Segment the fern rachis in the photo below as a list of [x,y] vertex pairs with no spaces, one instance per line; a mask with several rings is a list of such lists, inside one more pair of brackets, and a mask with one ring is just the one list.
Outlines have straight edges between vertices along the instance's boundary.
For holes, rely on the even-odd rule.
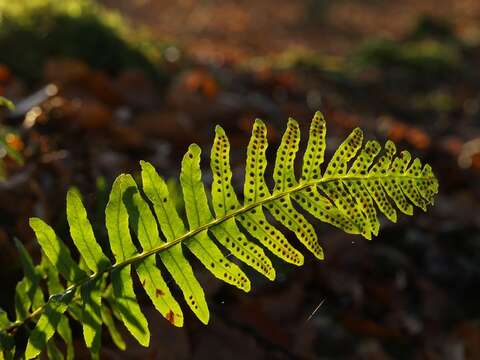
[[[15,351],[12,337],[17,329],[31,321],[38,321],[31,332],[25,354],[27,359],[33,358],[46,348],[47,355],[56,349],[53,335],[57,332],[67,344],[71,336],[67,315],[82,322],[85,342],[94,358],[99,356],[102,325],[107,327],[116,345],[123,349],[125,345],[116,329],[113,317],[121,321],[141,345],[149,346],[148,323],[136,299],[132,279],[133,270],[157,310],[174,326],[183,326],[183,312],[156,265],[156,254],[179,287],[189,307],[204,324],[209,322],[209,312],[203,290],[183,252],[187,248],[216,278],[248,292],[252,285],[241,267],[224,256],[219,244],[240,260],[271,280],[275,280],[275,270],[264,248],[285,261],[297,265],[303,265],[303,256],[267,218],[265,210],[290,231],[294,232],[301,243],[319,259],[324,259],[324,254],[313,227],[297,209],[294,203],[318,219],[331,224],[351,234],[360,234],[368,239],[379,232],[378,210],[393,222],[397,219],[397,209],[412,216],[414,205],[425,210],[438,190],[438,183],[429,165],[422,166],[420,160],[411,161],[411,155],[405,151],[395,158],[395,145],[389,141],[385,144],[385,154],[376,159],[382,147],[375,141],[369,141],[362,147],[363,135],[360,129],[355,129],[337,149],[322,175],[321,166],[324,160],[326,125],[321,113],[316,113],[311,124],[308,141],[302,164],[302,177],[297,181],[294,170],[295,158],[299,150],[300,132],[296,120],[290,119],[278,150],[273,172],[274,188],[271,192],[265,181],[267,139],[265,125],[259,120],[255,121],[247,151],[243,203],[239,201],[231,183],[232,174],[229,162],[230,144],[222,127],[216,127],[210,162],[213,175],[210,204],[204,187],[200,165],[201,151],[196,144],[191,145],[183,158],[180,179],[185,206],[186,222],[179,216],[166,184],[151,164],[141,161],[142,193],[131,175],[121,174],[113,184],[106,210],[106,227],[115,264],[105,255],[96,240],[79,192],[73,188],[67,194],[67,216],[72,240],[80,254],[80,264],[74,261],[69,250],[48,225],[36,217],[29,221],[43,251],[42,263],[35,267],[24,248],[18,244],[26,277],[17,285],[16,300],[17,319],[11,322],[5,313],[0,311],[0,343],[3,356],[9,359]],[[48,301],[43,303],[44,294],[38,284],[47,279]],[[142,249],[135,246],[130,233],[131,228]],[[73,352],[67,347],[67,358],[71,358]]]

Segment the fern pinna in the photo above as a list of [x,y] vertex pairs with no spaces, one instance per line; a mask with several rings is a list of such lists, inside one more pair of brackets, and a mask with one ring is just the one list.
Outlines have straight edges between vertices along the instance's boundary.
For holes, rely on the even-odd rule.
[[[73,354],[70,318],[82,323],[85,343],[94,359],[99,357],[102,326],[108,329],[115,344],[122,349],[126,347],[116,327],[116,319],[123,323],[140,344],[149,346],[149,326],[137,300],[133,284],[133,271],[157,310],[173,325],[181,327],[184,321],[181,307],[171,292],[156,263],[160,260],[183,293],[185,301],[201,322],[209,323],[209,312],[204,292],[183,252],[186,247],[217,278],[247,292],[252,285],[240,266],[224,255],[225,251],[271,280],[275,280],[275,270],[264,249],[291,264],[303,265],[304,257],[267,216],[265,210],[279,223],[295,234],[299,241],[320,260],[325,256],[313,227],[297,209],[296,204],[318,219],[331,224],[351,234],[359,234],[368,239],[378,234],[380,224],[378,218],[380,212],[393,222],[397,221],[397,210],[412,216],[414,205],[426,211],[438,189],[438,183],[429,165],[423,165],[419,159],[412,160],[410,153],[403,150],[397,157],[395,145],[387,140],[382,156],[380,143],[373,141],[363,142],[362,130],[356,128],[337,149],[323,172],[321,166],[324,161],[326,124],[322,114],[316,113],[311,124],[307,147],[303,157],[301,179],[295,177],[295,158],[299,149],[300,131],[296,120],[290,119],[278,149],[273,174],[274,188],[270,191],[264,179],[266,166],[267,128],[261,120],[255,121],[247,152],[243,198],[243,202],[238,199],[231,182],[232,174],[229,161],[230,143],[221,126],[216,127],[210,162],[213,175],[210,205],[202,178],[200,163],[201,151],[198,145],[192,144],[183,158],[180,177],[187,221],[181,218],[166,184],[150,163],[141,161],[141,191],[131,175],[122,174],[114,181],[106,210],[106,226],[113,260],[106,256],[96,240],[79,192],[73,188],[67,194],[67,218],[72,239],[80,255],[79,264],[74,260],[69,250],[51,227],[38,218],[31,218],[30,224],[42,249],[41,263],[35,266],[23,246],[17,241],[25,276],[16,287],[16,321],[10,321],[3,310],[0,314],[0,340],[3,358],[14,357],[16,329],[23,327],[30,332],[25,351],[26,359],[36,358],[43,350],[51,357],[60,357],[54,333],[66,343],[66,358],[71,359]],[[48,301],[40,285],[44,280],[48,294]],[[137,237],[140,247],[134,244],[130,230]]]

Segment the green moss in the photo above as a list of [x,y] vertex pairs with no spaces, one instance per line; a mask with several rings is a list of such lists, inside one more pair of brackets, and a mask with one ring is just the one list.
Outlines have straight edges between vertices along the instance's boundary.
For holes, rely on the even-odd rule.
[[357,50],[351,59],[359,66],[373,66],[383,68],[397,68],[420,75],[442,75],[450,72],[459,70],[462,63],[462,55],[460,47],[430,39],[418,41],[396,42],[389,40],[375,40],[367,42]]
[[357,71],[362,71],[366,68],[373,67],[383,70],[387,72],[393,70],[409,78],[428,79],[445,78],[453,75],[457,76],[465,73],[467,46],[461,38],[457,37],[451,25],[445,20],[422,15],[418,20],[413,28],[404,38],[397,41],[386,39],[369,39],[358,47],[350,57],[349,61],[351,68]]
[[125,21],[116,13],[105,9],[91,0],[21,0],[13,2],[8,0],[0,0],[0,48],[9,50],[0,53],[0,62],[9,66],[16,75],[29,81],[35,81],[41,78],[42,68],[49,57],[69,57],[82,60],[95,68],[115,74],[126,68],[135,68],[144,70],[151,77],[157,81],[166,78],[161,67],[163,49],[168,45],[155,43],[145,32],[131,31]]

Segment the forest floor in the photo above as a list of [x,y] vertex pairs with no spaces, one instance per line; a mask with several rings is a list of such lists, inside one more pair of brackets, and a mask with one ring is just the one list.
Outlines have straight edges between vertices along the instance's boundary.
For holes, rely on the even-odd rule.
[[478,22],[480,18],[480,3],[475,0],[409,0],[399,1],[369,0],[331,1],[325,0],[287,1],[264,0],[260,1],[250,0],[202,1],[200,7],[198,1],[190,0],[173,1],[163,0],[100,0],[104,4],[117,10],[137,23],[148,27],[160,38],[169,38],[180,43],[197,58],[221,61],[225,59],[237,61],[255,57],[282,53],[287,49],[317,49],[333,55],[346,54],[360,42],[374,36],[388,36],[398,39],[408,33],[421,15],[428,14],[434,17],[443,18],[455,25],[455,31],[463,36],[469,36],[478,31]]

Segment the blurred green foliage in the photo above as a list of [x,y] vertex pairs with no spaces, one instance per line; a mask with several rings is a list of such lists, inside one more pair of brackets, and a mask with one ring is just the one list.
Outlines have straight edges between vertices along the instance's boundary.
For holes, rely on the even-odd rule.
[[10,67],[15,74],[28,81],[35,81],[41,78],[43,64],[51,57],[68,57],[82,60],[95,68],[115,74],[126,68],[135,68],[145,70],[150,77],[156,80],[163,80],[165,75],[160,66],[163,59],[163,50],[169,45],[155,41],[143,30],[136,28],[133,32],[122,17],[115,12],[108,10],[91,0],[0,0],[0,48],[5,49],[0,54],[0,62]]
[[[293,67],[322,72],[324,75],[339,81],[350,81],[362,78],[364,74],[373,69],[388,77],[394,76],[396,79],[415,80],[431,83],[443,79],[469,74],[467,56],[472,44],[468,44],[456,35],[451,26],[446,20],[422,15],[409,33],[399,40],[395,40],[384,38],[371,38],[360,44],[349,54],[345,56],[332,56],[319,52],[296,50],[288,51],[273,60],[273,67],[284,69]],[[256,61],[261,64],[269,63],[267,58],[262,62]]]
[[386,70],[391,69],[399,69],[408,75],[421,76],[421,77],[442,76],[447,75],[452,72],[458,72],[461,68],[463,63],[462,58],[462,49],[456,44],[447,43],[432,39],[424,39],[412,41],[398,42],[386,39],[370,40],[362,45],[353,55],[351,60],[357,70],[362,70],[366,67],[375,67]]
[[0,107],[4,107],[10,110],[13,110],[15,106],[14,105],[11,101],[7,99],[2,96],[0,96]]
[[432,80],[449,77],[453,74],[459,75],[465,72],[465,62],[464,56],[468,46],[457,36],[448,20],[425,15],[419,17],[416,23],[409,33],[400,41],[381,38],[368,40],[359,46],[349,59],[351,69],[356,73],[372,67],[388,72],[393,70],[401,73],[408,78],[423,80]]

